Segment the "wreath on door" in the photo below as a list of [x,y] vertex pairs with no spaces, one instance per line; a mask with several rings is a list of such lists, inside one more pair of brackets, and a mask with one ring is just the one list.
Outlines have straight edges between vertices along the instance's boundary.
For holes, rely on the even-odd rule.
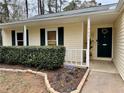
[[106,28],[102,29],[102,32],[105,36],[108,32],[108,29],[104,29]]

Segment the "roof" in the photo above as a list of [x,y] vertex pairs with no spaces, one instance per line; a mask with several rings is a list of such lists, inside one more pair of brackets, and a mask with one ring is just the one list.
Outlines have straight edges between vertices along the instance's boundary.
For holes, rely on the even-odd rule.
[[31,22],[44,21],[44,20],[48,21],[46,20],[57,19],[66,18],[70,17],[83,16],[87,16],[85,15],[90,16],[91,14],[95,14],[94,15],[98,13],[111,13],[112,11],[112,13],[118,10],[123,6],[124,0],[120,0],[119,3],[110,4],[106,5],[104,5],[93,7],[85,8],[76,10],[61,12],[52,14],[38,15],[33,17],[26,20],[12,22],[8,23],[4,23],[0,24],[0,28],[1,27],[5,25],[21,24],[25,24]]
[[91,12],[89,13],[94,12],[104,11],[113,10],[117,7],[117,3],[115,3],[113,4],[103,5],[99,6],[86,8],[75,10],[68,11],[51,14],[39,15],[38,15],[28,19],[29,20],[41,19],[53,17],[57,17],[71,15],[84,14]]

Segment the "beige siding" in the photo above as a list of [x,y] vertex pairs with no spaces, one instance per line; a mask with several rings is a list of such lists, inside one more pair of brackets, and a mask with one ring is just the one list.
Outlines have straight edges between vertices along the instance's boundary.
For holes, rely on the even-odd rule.
[[[59,24],[55,24],[40,26],[40,24],[33,26],[27,26],[27,28],[29,31],[29,45],[32,46],[40,46],[40,28],[50,29],[53,28],[57,28],[63,26],[64,28],[64,45],[66,48],[73,49],[81,49],[81,42],[82,36],[81,38],[82,34],[81,36],[82,32],[80,31],[82,31],[82,27],[81,22],[77,22],[79,23],[73,23]],[[23,31],[23,27],[18,27],[13,29],[5,29],[3,32],[3,45],[6,46],[11,46],[12,44],[11,39],[12,41],[11,36],[11,30],[15,30],[16,32],[19,31]]]
[[40,46],[40,28],[38,27],[39,28],[35,27],[37,28],[31,27],[28,28],[29,32],[29,45],[32,46]]
[[60,27],[64,27],[64,47],[65,45],[67,49],[68,48],[74,49],[72,48],[77,49],[81,49],[81,33],[82,29],[81,22],[79,23],[72,23],[60,24],[46,25],[42,26],[38,26],[28,27],[29,31],[29,45],[32,46],[39,46],[40,44],[40,28],[51,29],[57,28]]
[[117,68],[123,79],[124,79],[124,12],[122,13],[121,14],[116,21],[115,25],[116,33],[115,31],[115,35],[114,38],[115,36],[114,43],[114,60],[113,60]]
[[81,49],[81,43],[82,39],[81,41],[82,37],[81,39],[82,34],[81,36],[82,32],[81,33],[82,30],[81,23],[77,23],[77,24],[66,25],[63,27],[65,27],[64,40],[65,38],[64,43],[67,48],[72,48]]
[[3,46],[11,46],[12,45],[11,32],[9,30],[3,29],[2,32],[2,38]]

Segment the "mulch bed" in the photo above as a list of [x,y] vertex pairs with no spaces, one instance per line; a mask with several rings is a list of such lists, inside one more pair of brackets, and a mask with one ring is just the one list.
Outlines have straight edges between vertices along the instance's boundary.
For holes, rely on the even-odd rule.
[[51,85],[56,91],[63,93],[69,93],[74,90],[76,89],[85,73],[87,69],[80,68],[70,67],[72,66],[68,66],[64,67],[54,71],[46,71],[47,75],[48,73],[48,78]]
[[[74,90],[76,89],[84,75],[87,69],[85,68],[78,68],[71,66],[65,66],[61,68],[56,70],[52,71],[41,70],[41,71],[46,73],[48,74],[48,78],[50,83],[52,87],[53,88],[57,91],[63,93],[69,93]],[[1,64],[0,63],[0,68],[4,67],[3,68],[19,69],[31,69],[36,71],[37,70],[33,68],[29,68],[21,66],[16,65],[16,66]]]

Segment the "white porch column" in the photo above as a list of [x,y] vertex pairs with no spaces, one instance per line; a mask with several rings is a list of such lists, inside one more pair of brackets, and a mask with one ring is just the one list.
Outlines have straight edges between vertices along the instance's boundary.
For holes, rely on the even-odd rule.
[[84,27],[84,23],[82,18],[82,27],[81,38],[81,49],[83,49],[83,39]]
[[81,65],[83,65],[83,36],[84,30],[84,26],[83,17],[82,20],[82,25],[81,38]]
[[86,59],[86,63],[87,67],[89,67],[90,57],[90,34],[91,28],[90,30],[91,26],[90,28],[91,24],[90,17],[88,17],[87,22],[87,48]]
[[23,32],[24,40],[24,46],[27,46],[27,33],[26,32],[27,28],[25,24],[24,26],[24,34]]

